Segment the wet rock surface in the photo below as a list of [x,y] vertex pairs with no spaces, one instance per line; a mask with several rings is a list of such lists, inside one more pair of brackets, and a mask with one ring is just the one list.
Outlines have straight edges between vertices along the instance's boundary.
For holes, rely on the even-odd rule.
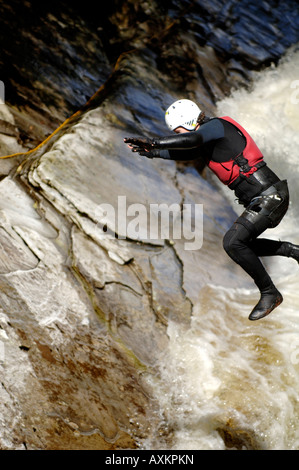
[[[251,71],[278,60],[284,50],[297,39],[299,25],[289,17],[298,4],[289,2],[281,16],[281,6],[272,9],[272,3],[212,2],[207,7],[205,2],[166,2],[161,10],[156,2],[112,2],[105,19],[94,18],[89,3],[85,12],[54,1],[51,7],[36,3],[13,1],[8,5],[0,1],[3,48],[0,61],[5,68],[6,99],[0,110],[1,155],[20,152],[18,156],[0,161],[0,236],[1,250],[0,269],[1,411],[0,448],[5,449],[124,449],[139,447],[148,435],[161,434],[158,405],[145,376],[157,373],[157,365],[168,344],[167,324],[170,319],[189,327],[194,305],[200,303],[202,289],[213,280],[214,284],[245,286],[249,279],[222,252],[222,236],[236,216],[231,206],[194,166],[133,156],[122,141],[128,135],[164,134],[163,115],[168,104],[183,93],[202,102],[212,114],[217,99],[225,95],[235,84],[249,86]],[[152,207],[162,204],[204,204],[204,238],[201,250],[186,250],[187,239],[161,235],[154,239],[149,236]],[[227,423],[219,431],[228,447],[254,441],[249,430],[231,431]],[[25,153],[57,129],[55,133],[35,150]],[[171,447],[171,434],[169,430],[167,443]]]

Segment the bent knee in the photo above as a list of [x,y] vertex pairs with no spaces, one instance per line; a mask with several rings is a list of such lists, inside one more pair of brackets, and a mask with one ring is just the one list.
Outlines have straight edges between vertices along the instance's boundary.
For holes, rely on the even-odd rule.
[[227,254],[231,257],[235,258],[237,253],[244,248],[247,244],[250,237],[250,233],[244,225],[237,223],[235,223],[228,231],[224,236],[223,241],[223,247]]
[[223,242],[223,247],[225,251],[228,255],[232,255],[230,254],[235,251],[237,243],[236,242],[236,229],[237,228],[233,227],[224,235]]

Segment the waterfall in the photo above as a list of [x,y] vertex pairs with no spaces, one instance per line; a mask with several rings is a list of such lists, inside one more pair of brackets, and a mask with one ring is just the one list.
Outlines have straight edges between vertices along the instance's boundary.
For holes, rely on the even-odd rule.
[[[299,283],[299,267],[294,260],[276,257],[269,260],[264,260],[274,281],[284,297],[284,303],[268,317],[258,322],[250,322],[247,317],[259,297],[255,287],[228,287],[212,282],[201,289],[199,302],[194,306],[191,327],[187,328],[170,321],[168,326],[169,346],[159,364],[159,377],[148,376],[148,381],[153,387],[160,403],[160,436],[163,429],[169,440],[165,439],[164,448],[215,450],[231,448],[276,450],[299,449],[299,299],[297,291]],[[278,228],[267,231],[267,236],[276,239],[286,239],[299,245],[298,163],[299,125],[299,51],[292,50],[283,58],[278,66],[256,73],[251,88],[235,90],[230,96],[217,103],[218,115],[229,115],[246,128],[263,151],[268,165],[283,179],[288,179],[291,201],[289,211]],[[161,437],[151,436],[143,444],[145,448],[161,448]],[[233,204],[233,195],[226,189],[226,194]],[[236,211],[241,210],[238,206],[234,206]]]

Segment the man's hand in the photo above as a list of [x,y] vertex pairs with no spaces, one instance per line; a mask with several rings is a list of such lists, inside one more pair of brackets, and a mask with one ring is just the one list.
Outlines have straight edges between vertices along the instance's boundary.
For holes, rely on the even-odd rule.
[[124,141],[132,151],[133,152],[138,152],[136,153],[144,152],[152,150],[153,146],[153,140],[148,138],[125,138]]
[[125,138],[124,141],[132,151],[133,152],[139,153],[139,155],[144,156],[148,158],[154,158],[159,156],[159,150],[154,149],[154,140],[149,138]]
[[138,150],[139,155],[144,156],[151,159],[160,157],[160,151],[156,149],[152,149],[154,150]]

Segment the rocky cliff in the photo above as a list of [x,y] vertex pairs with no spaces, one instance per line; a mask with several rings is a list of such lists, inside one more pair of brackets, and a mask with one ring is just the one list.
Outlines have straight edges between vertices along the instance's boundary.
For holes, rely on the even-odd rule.
[[[188,328],[194,307],[201,301],[203,291],[211,279],[224,285],[245,286],[249,279],[222,253],[222,236],[236,216],[230,205],[207,178],[203,168],[188,164],[145,159],[132,155],[123,143],[123,138],[130,135],[159,135],[165,133],[163,118],[165,108],[174,100],[183,95],[202,103],[209,113],[214,113],[216,101],[229,93],[233,86],[250,86],[251,72],[278,60],[286,49],[298,39],[298,24],[290,16],[297,6],[295,1],[272,9],[272,2],[175,2],[123,2],[113,1],[103,18],[95,18],[90,4],[85,2],[86,9],[71,7],[61,1],[48,5],[14,0],[8,4],[0,2],[2,47],[0,61],[4,71],[5,103],[0,108],[1,155],[16,155],[0,160],[0,241],[1,245],[0,270],[1,412],[0,445],[1,449],[124,449],[140,447],[147,436],[153,436],[158,446],[171,447],[171,430],[161,418],[154,387],[149,385],[148,376],[158,377],[158,363],[168,344],[167,326],[170,319]],[[187,235],[176,237],[171,233],[150,237],[150,223],[154,208],[163,203],[166,216],[172,204],[181,208],[203,204],[204,239],[200,249],[186,250]],[[242,439],[244,431],[229,429],[224,424],[217,429],[221,436],[238,446],[259,447],[253,435]],[[193,217],[191,235],[202,220]]]

